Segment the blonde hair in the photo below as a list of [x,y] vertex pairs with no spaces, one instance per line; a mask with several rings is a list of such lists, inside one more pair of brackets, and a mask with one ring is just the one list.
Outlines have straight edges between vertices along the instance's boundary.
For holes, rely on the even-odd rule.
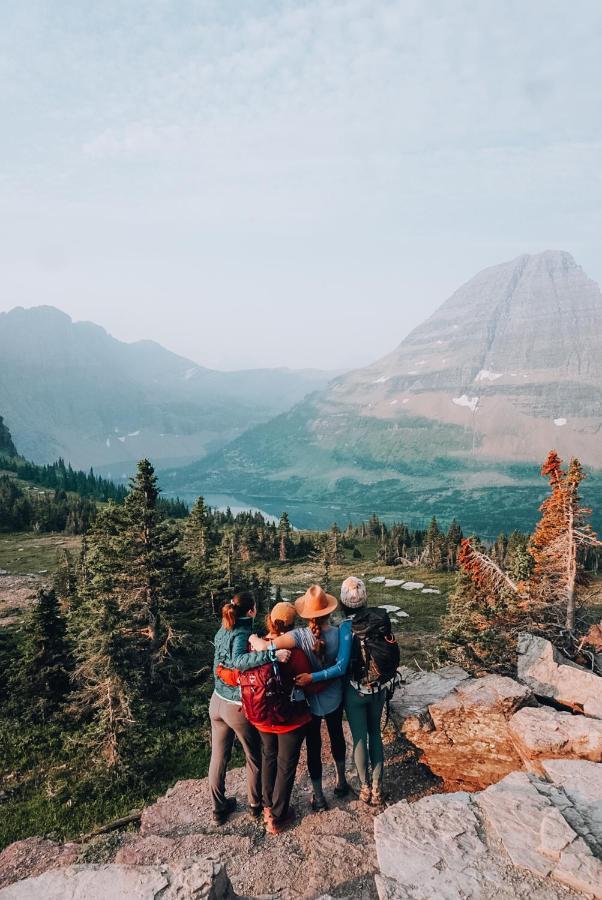
[[314,642],[313,651],[322,663],[325,657],[326,645],[322,635],[322,625],[328,620],[329,615],[308,619],[308,626],[314,636]]

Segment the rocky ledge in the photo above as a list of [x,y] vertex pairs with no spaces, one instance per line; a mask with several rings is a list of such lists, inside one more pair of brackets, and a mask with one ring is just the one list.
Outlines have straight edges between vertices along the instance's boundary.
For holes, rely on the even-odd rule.
[[[58,844],[38,837],[15,843],[0,853],[0,900],[104,900],[115,897],[136,900],[263,898],[310,900],[328,895],[356,900],[519,900],[557,900],[578,897],[602,898],[602,721],[596,714],[602,702],[602,678],[571,664],[571,687],[558,682],[566,663],[544,640],[522,640],[526,657],[519,666],[519,681],[495,675],[475,679],[454,665],[431,673],[403,671],[406,683],[394,699],[387,751],[387,785],[390,805],[384,812],[359,804],[355,793],[341,802],[333,798],[328,812],[311,814],[311,787],[304,765],[300,769],[292,800],[299,814],[295,828],[275,838],[247,814],[244,770],[233,770],[228,777],[228,791],[238,799],[238,810],[222,829],[213,825],[207,780],[180,781],[163,797],[143,811],[139,833],[112,834],[84,844]],[[331,791],[334,780],[332,764],[325,759],[325,775]]]
[[602,845],[602,765],[583,761],[553,760],[543,762],[544,778],[523,772],[514,772],[482,792],[471,794],[464,792],[430,796],[411,804],[404,801],[388,808],[375,822],[375,838],[380,871],[376,879],[380,900],[512,900],[553,900],[572,897],[602,898],[602,861],[599,856]]

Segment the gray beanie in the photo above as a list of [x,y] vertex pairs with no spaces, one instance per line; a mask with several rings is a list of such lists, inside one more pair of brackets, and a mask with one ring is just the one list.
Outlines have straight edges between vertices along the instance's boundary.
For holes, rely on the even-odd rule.
[[341,603],[346,607],[352,609],[357,609],[367,605],[367,593],[364,581],[354,576],[350,576],[341,584]]

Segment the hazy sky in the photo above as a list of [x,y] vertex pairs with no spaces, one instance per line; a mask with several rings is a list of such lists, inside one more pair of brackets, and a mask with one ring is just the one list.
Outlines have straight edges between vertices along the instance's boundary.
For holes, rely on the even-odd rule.
[[592,277],[602,282],[602,4],[597,0],[303,0],[2,0],[0,7],[0,309],[45,303],[57,305],[75,318],[95,320],[121,339],[153,338],[200,363],[220,368],[284,365],[332,368],[367,363],[391,349],[465,279],[486,265],[545,248],[569,249]]

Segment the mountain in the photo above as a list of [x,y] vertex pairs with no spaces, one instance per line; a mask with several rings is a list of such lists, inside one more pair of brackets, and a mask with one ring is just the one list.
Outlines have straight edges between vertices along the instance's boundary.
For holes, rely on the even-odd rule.
[[14,457],[18,455],[9,430],[5,424],[1,415],[0,417],[0,456]]
[[170,465],[191,461],[225,444],[246,429],[267,420],[301,400],[309,392],[324,386],[333,374],[315,370],[295,371],[286,369],[221,372],[203,368],[151,341],[125,343],[117,340],[96,324],[75,321],[54,307],[42,306],[29,309],[17,308],[0,315],[0,407],[21,454],[38,462],[48,462],[62,456],[78,467],[125,465],[145,455]]
[[523,496],[534,507],[533,485],[538,483],[538,466],[552,446],[563,456],[577,455],[589,467],[602,470],[602,294],[568,253],[551,251],[535,255],[526,255],[482,271],[464,285],[392,352],[369,367],[351,371],[274,420],[257,427],[201,463],[183,469],[173,483],[180,490],[216,490],[261,498],[306,499],[343,509],[346,514],[372,508],[422,520],[434,512],[448,518],[463,511],[478,518],[481,528],[490,510],[528,528],[529,516],[521,505]]

